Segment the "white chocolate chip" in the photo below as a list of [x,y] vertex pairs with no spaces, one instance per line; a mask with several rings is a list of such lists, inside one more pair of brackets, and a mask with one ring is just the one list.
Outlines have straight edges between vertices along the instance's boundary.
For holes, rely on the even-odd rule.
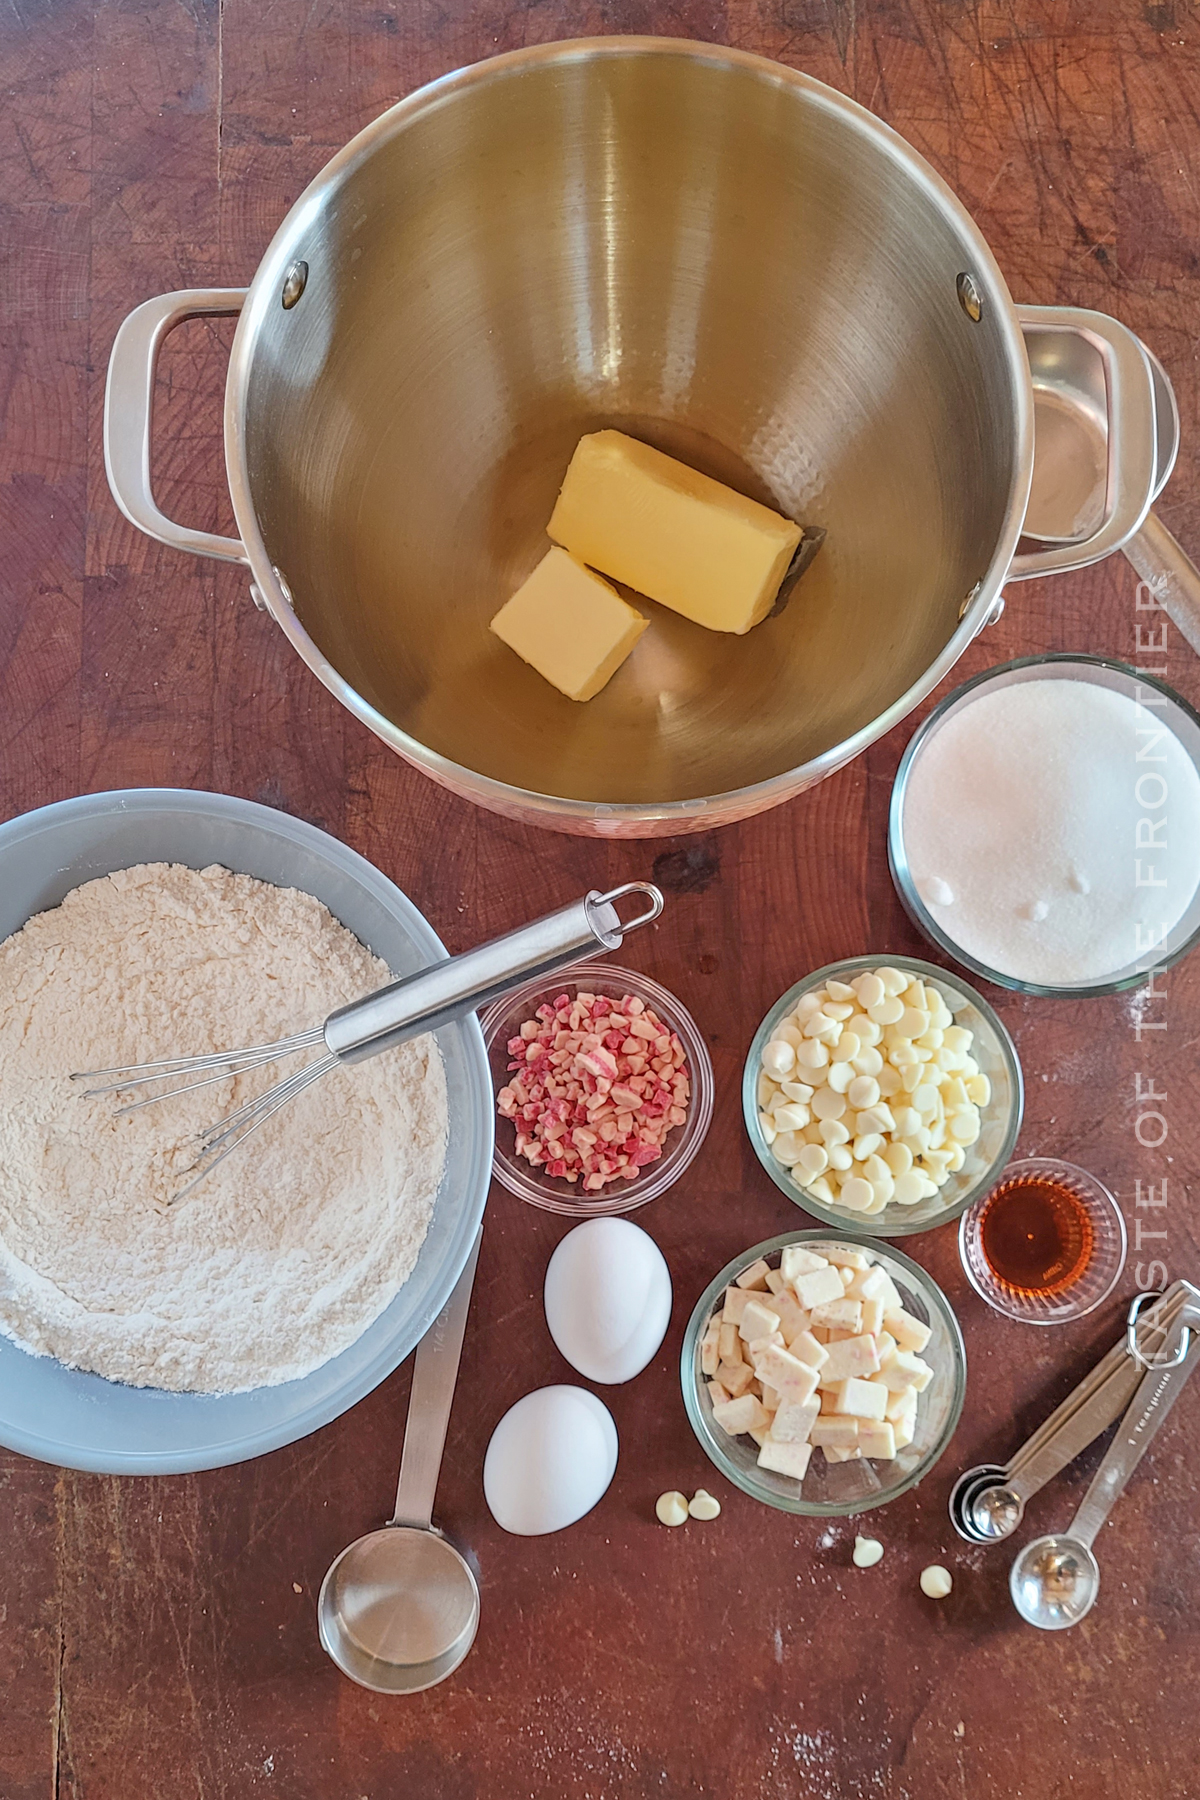
[[[764,1143],[814,1196],[871,1216],[894,1204],[912,1205],[932,1196],[966,1163],[966,1149],[978,1141],[983,1123],[979,1112],[992,1098],[990,1083],[970,1054],[972,1032],[954,1025],[951,1010],[935,985],[886,967],[811,990],[778,1027],[766,1048],[757,1088]],[[850,1203],[841,1198],[842,1178],[858,1179],[855,1163],[872,1165],[862,1171],[873,1190],[869,1202],[852,1186]],[[791,1073],[776,1080],[766,1066],[773,1059],[782,1067],[790,1050],[796,1058]],[[804,1164],[799,1158],[806,1147],[818,1152]]]
[[876,1565],[884,1556],[884,1547],[878,1539],[861,1536],[856,1536],[852,1556],[854,1566],[865,1569]]
[[687,1511],[692,1518],[703,1521],[708,1521],[717,1518],[721,1511],[720,1502],[704,1489],[699,1489],[688,1504]]
[[795,1065],[796,1055],[795,1050],[791,1044],[781,1039],[773,1039],[764,1046],[760,1059],[762,1069],[771,1077],[780,1080],[790,1075]]
[[920,1574],[920,1588],[927,1597],[937,1600],[944,1599],[951,1592],[953,1581],[949,1571],[939,1565],[929,1565]]
[[656,1516],[661,1524],[671,1527],[681,1526],[689,1517],[689,1506],[686,1498],[680,1491],[670,1491],[660,1495],[655,1505]]
[[856,1109],[873,1107],[880,1098],[878,1083],[873,1077],[859,1075],[851,1083],[846,1095],[850,1104]]

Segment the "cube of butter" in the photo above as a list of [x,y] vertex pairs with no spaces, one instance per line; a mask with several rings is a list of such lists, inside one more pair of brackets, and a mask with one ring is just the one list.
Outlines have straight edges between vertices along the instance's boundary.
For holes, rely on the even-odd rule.
[[547,529],[552,540],[586,563],[712,630],[743,634],[767,616],[802,535],[801,528],[777,513],[667,455],[614,429],[583,436],[576,448]]
[[650,622],[634,608],[628,605],[610,584],[560,548],[552,547],[528,578],[491,621],[490,630],[571,700],[583,702],[595,696],[622,664]]

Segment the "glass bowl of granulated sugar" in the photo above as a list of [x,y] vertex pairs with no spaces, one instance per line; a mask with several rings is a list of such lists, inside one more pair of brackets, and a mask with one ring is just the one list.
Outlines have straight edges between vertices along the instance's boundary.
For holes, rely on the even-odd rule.
[[999,985],[1040,996],[1080,997],[1129,989],[1186,954],[1200,938],[1200,717],[1165,684],[1120,662],[1084,655],[1045,655],[996,667],[958,687],[930,714],[910,742],[897,773],[890,809],[889,859],[896,888],[911,919],[932,943],[971,972]]

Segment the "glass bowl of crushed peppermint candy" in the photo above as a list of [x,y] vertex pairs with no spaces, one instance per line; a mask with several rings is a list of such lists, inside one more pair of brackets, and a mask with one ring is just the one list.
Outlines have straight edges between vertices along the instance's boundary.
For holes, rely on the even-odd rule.
[[498,1099],[493,1174],[511,1192],[541,1208],[578,1217],[627,1213],[660,1195],[689,1168],[706,1135],[712,1116],[714,1083],[710,1057],[694,1020],[674,995],[639,972],[602,962],[580,964],[561,977],[531,983],[498,1001],[480,1018]]

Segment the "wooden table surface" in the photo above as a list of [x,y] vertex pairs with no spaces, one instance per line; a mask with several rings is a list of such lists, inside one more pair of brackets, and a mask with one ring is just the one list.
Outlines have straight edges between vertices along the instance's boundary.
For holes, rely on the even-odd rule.
[[[329,1429],[256,1463],[187,1478],[123,1481],[61,1471],[0,1452],[0,1797],[4,1800],[139,1800],[152,1796],[452,1800],[835,1797],[1195,1800],[1200,1519],[1188,1441],[1200,1412],[1187,1396],[1101,1541],[1105,1588],[1091,1618],[1064,1637],[1033,1634],[1011,1612],[1004,1550],[969,1552],[949,1532],[945,1498],[958,1469],[1017,1442],[1115,1335],[1125,1301],[1159,1256],[1173,1273],[1199,1274],[1189,1186],[1200,1141],[1200,957],[1161,978],[1156,994],[1058,1005],[998,996],[1029,1077],[1022,1150],[1079,1159],[1116,1189],[1131,1227],[1166,1233],[1133,1253],[1118,1297],[1078,1327],[1043,1334],[991,1316],[966,1287],[952,1227],[907,1242],[958,1307],[972,1364],[967,1409],[947,1456],[921,1488],[871,1520],[888,1553],[871,1573],[850,1567],[852,1524],[823,1526],[763,1510],[714,1478],[685,1421],[674,1373],[684,1319],[709,1276],[739,1247],[803,1222],[756,1165],[738,1118],[738,1075],[752,1029],[774,996],[806,970],[847,952],[920,950],[886,874],[885,819],[891,779],[912,722],[799,802],[714,836],[620,847],[529,832],[470,808],[413,774],[330,699],[249,601],[244,574],[161,550],[122,521],[104,483],[100,425],[105,363],[116,327],[134,302],[164,289],[248,280],[286,206],[337,147],[402,93],[451,68],[532,41],[619,30],[698,36],[775,56],[852,94],[899,128],[954,185],[988,237],[1018,299],[1099,307],[1125,320],[1160,352],[1180,397],[1184,452],[1160,510],[1193,551],[1200,543],[1196,170],[1200,163],[1200,23],[1183,0],[674,0],[16,0],[3,10],[2,601],[0,608],[0,807],[6,816],[82,791],[149,783],[226,789],[313,819],[379,863],[456,949],[580,891],[650,869],[669,891],[668,916],[629,956],[687,1000],[711,1043],[719,1089],[705,1155],[682,1184],[639,1216],[671,1263],[676,1309],[663,1350],[634,1384],[607,1392],[623,1445],[614,1486],[591,1517],[550,1539],[504,1537],[482,1503],[480,1460],[494,1421],[526,1389],[570,1376],[546,1335],[539,1287],[562,1223],[494,1193],[440,1494],[440,1516],[478,1555],[484,1608],[477,1646],[456,1678],[420,1698],[386,1701],[344,1681],[317,1647],[313,1600],[330,1557],[389,1506],[410,1380],[407,1366]],[[1011,589],[1005,619],[976,643],[961,672],[1039,649],[1135,654],[1135,576],[1120,557],[1097,570]],[[220,526],[220,328],[192,325],[176,338],[164,368],[161,491],[169,513]],[[657,1493],[706,1482],[721,1494],[721,1520],[669,1534],[653,1521]],[[1031,1505],[1031,1529],[1066,1522],[1096,1455]],[[1135,1075],[1165,1087],[1166,1144],[1138,1143]],[[955,1571],[954,1595],[938,1607],[917,1592],[918,1570],[939,1558]],[[1172,632],[1168,675],[1195,702],[1200,670]],[[1167,1210],[1137,1210],[1135,1187],[1167,1178]]]

